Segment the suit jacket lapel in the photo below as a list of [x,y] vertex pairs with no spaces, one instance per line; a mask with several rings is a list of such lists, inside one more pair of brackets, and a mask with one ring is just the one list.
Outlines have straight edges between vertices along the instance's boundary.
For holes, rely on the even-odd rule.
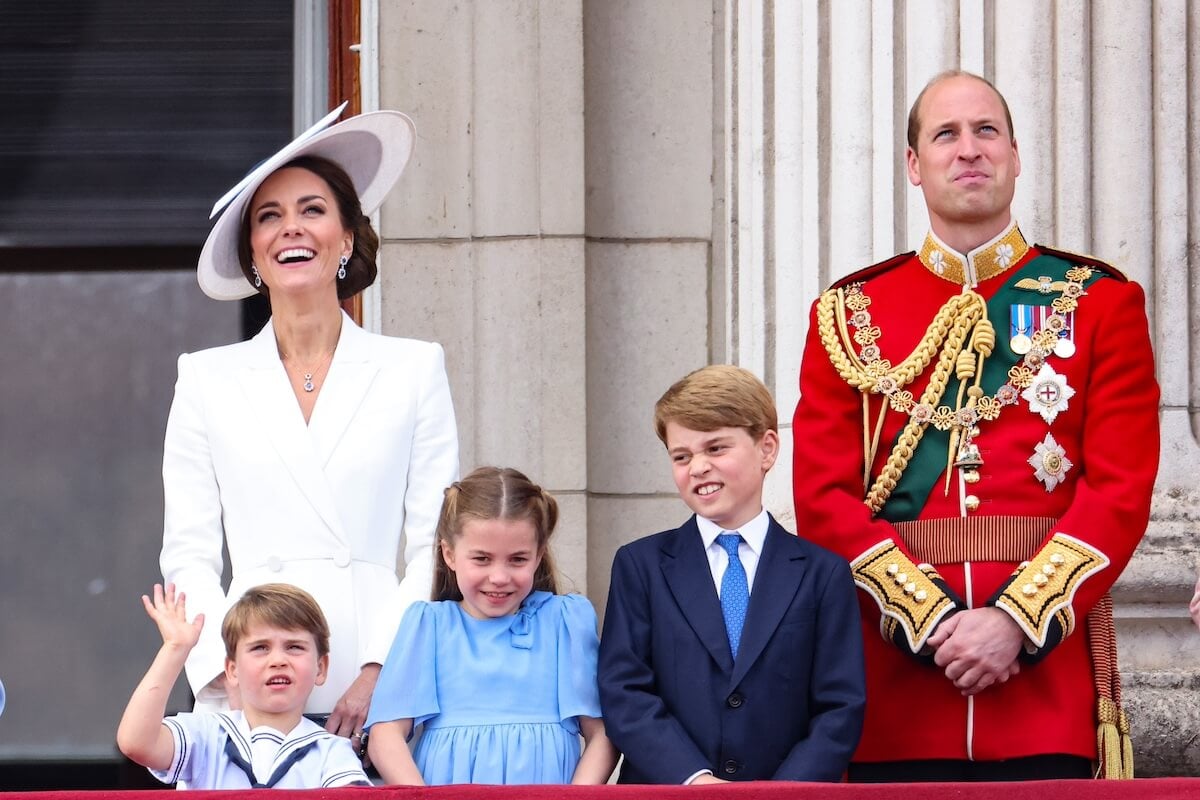
[[342,329],[327,377],[312,413],[308,428],[318,465],[324,469],[361,405],[379,370],[379,364],[372,360],[369,337],[343,313]]
[[760,655],[778,626],[799,588],[805,571],[805,557],[796,544],[793,536],[775,522],[772,517],[757,568],[745,625],[742,632],[737,659],[732,672],[731,686],[737,685]]
[[661,568],[668,587],[686,620],[722,671],[728,673],[733,666],[729,642],[719,601],[711,576],[711,572],[697,525],[693,517],[675,532],[662,549]]
[[344,539],[344,533],[328,481],[314,450],[311,437],[279,356],[272,325],[269,321],[262,331],[251,340],[247,361],[240,368],[238,378],[246,397],[247,413],[255,416],[257,425],[316,512],[335,535]]

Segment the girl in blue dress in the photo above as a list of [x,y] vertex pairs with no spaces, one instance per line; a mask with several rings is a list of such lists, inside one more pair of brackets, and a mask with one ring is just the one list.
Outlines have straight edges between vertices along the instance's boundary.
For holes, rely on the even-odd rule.
[[[603,730],[596,679],[598,641],[595,611],[585,596],[559,595],[548,543],[558,517],[554,498],[516,470],[483,466],[446,490],[437,530],[433,602],[413,604],[405,614],[378,681],[367,720],[370,758],[387,784],[491,784],[606,783],[618,756]],[[406,742],[417,725],[424,728],[412,752]]]

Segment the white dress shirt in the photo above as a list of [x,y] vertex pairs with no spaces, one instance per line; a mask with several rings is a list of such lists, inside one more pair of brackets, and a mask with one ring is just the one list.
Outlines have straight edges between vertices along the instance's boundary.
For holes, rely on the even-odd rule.
[[701,535],[714,583],[719,597],[723,575],[728,565],[728,555],[725,549],[715,541],[721,533],[739,533],[743,540],[738,547],[739,556],[746,574],[749,591],[753,592],[755,574],[764,545],[769,525],[769,517],[764,508],[756,517],[737,530],[726,530],[705,518],[697,516],[697,526]]

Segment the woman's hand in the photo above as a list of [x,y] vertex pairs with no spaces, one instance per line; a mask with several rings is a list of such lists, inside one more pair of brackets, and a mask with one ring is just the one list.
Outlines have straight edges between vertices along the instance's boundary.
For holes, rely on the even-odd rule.
[[361,736],[372,696],[381,667],[377,662],[362,666],[359,676],[355,679],[336,704],[326,723],[326,731],[352,739],[352,744],[358,749],[361,740],[354,735]]

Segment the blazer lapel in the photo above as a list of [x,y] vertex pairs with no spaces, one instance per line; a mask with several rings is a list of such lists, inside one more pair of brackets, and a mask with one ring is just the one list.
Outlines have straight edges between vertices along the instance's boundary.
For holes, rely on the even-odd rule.
[[379,364],[372,360],[369,336],[350,320],[343,311],[341,334],[327,376],[310,419],[308,428],[318,465],[324,469],[361,405],[379,370]]
[[677,530],[662,549],[661,568],[668,587],[686,620],[722,671],[728,673],[734,665],[720,605],[711,576],[711,571],[694,517]]
[[774,633],[800,587],[805,570],[805,556],[796,543],[793,536],[775,522],[772,517],[756,573],[745,624],[740,641],[738,656],[733,668],[731,686],[737,686],[757,659]]
[[340,519],[328,481],[314,450],[311,437],[279,356],[272,325],[269,321],[262,331],[252,339],[247,362],[239,369],[238,379],[245,393],[247,413],[256,414],[256,423],[302,492],[331,531],[340,538],[345,538]]

